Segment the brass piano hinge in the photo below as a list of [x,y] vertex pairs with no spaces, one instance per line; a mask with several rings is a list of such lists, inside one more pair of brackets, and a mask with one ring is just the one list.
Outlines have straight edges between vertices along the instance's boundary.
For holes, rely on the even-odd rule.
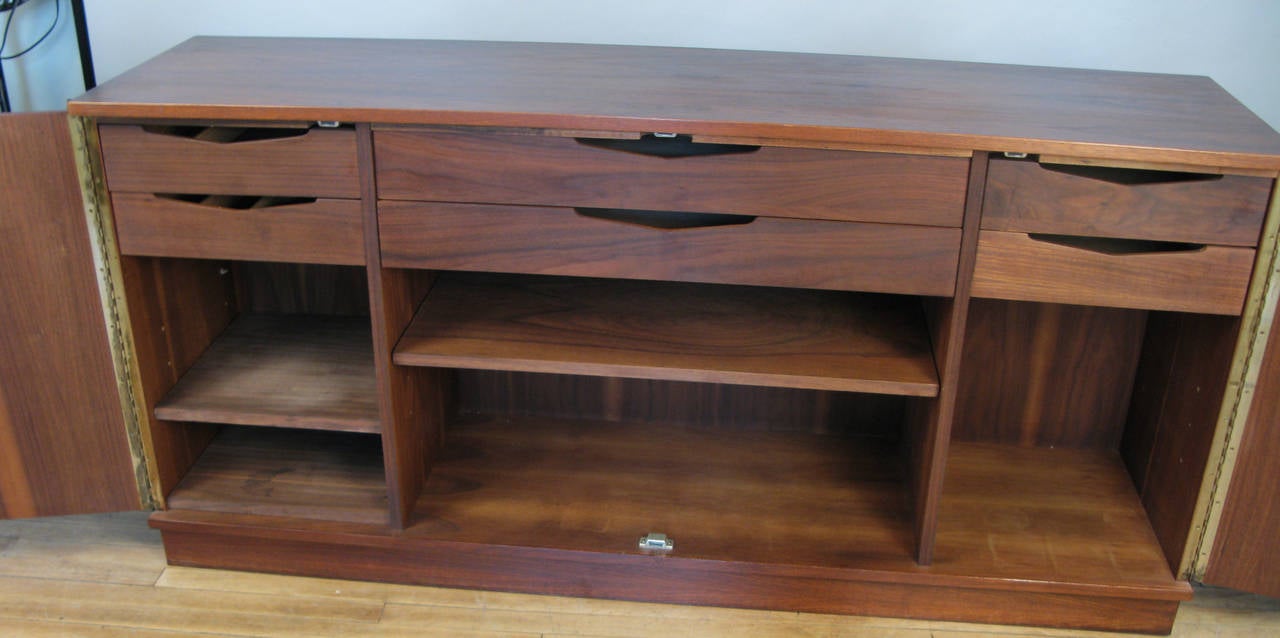
[[1236,459],[1251,409],[1257,382],[1280,298],[1280,181],[1273,186],[1273,192],[1257,256],[1254,280],[1249,287],[1241,330],[1231,368],[1228,384],[1209,456],[1209,461],[1195,509],[1191,528],[1178,573],[1193,580],[1202,580],[1207,568],[1235,467]]
[[150,441],[148,420],[144,410],[132,336],[123,288],[123,280],[115,238],[109,196],[104,181],[95,123],[88,118],[69,116],[69,124],[85,211],[100,297],[117,386],[141,507],[146,510],[163,508],[163,498],[157,478],[158,470]]

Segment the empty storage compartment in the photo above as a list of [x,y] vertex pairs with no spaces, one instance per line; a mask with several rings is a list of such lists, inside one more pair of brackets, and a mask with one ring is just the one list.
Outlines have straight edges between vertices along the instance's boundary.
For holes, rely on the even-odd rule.
[[158,450],[160,488],[172,508],[386,523],[386,489],[382,469],[379,419],[365,270],[359,267],[127,257],[121,262],[129,287],[130,326],[141,367],[138,373],[152,444]]
[[[439,273],[419,312],[395,346],[394,364],[452,370],[454,407],[406,535],[425,539],[625,555],[658,551],[683,558],[824,568],[912,570],[916,552],[907,429],[909,405],[938,395],[937,375],[920,298],[821,291],[515,275]],[[671,551],[641,547],[647,534],[662,535],[675,543]]]
[[1135,592],[1172,601],[1191,597],[1189,585],[1176,580],[1220,411],[1240,325],[1237,317],[975,298],[970,309],[951,450],[940,510],[936,569],[967,572],[980,562],[989,573],[1010,579],[1041,579],[1088,587],[1120,597]]

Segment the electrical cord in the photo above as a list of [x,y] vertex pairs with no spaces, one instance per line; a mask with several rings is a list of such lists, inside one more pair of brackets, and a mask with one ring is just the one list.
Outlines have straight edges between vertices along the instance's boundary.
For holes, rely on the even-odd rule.
[[4,48],[6,47],[14,16],[18,7],[27,4],[31,0],[0,0],[0,13],[6,13],[2,34],[0,34],[0,113],[7,113],[11,111],[11,105],[4,73],[2,61],[20,58],[27,54],[46,40],[56,27],[60,19],[61,0],[54,0],[55,6],[55,14],[54,19],[48,28],[35,42],[21,51],[7,56],[3,55]]
[[55,8],[54,20],[41,36],[33,43],[18,53],[7,55],[3,55],[4,48],[7,41],[12,20],[18,6],[25,4],[31,0],[14,0],[6,18],[3,37],[0,37],[0,60],[12,60],[23,56],[41,44],[52,34],[60,19],[61,0],[54,0]]

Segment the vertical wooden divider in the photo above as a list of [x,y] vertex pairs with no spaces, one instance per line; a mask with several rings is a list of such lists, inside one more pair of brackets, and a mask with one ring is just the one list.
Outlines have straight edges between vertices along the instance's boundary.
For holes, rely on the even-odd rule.
[[915,511],[915,532],[917,544],[917,562],[922,565],[929,565],[933,559],[938,512],[955,408],[959,373],[973,277],[988,161],[988,153],[976,152],[971,160],[955,292],[952,298],[926,298],[925,308],[939,374],[939,394],[935,399],[914,399],[908,410],[907,423],[912,451],[910,455],[911,489]]
[[391,528],[402,529],[410,525],[414,507],[430,469],[430,463],[442,441],[447,399],[445,372],[437,369],[394,366],[392,362],[393,349],[400,335],[407,326],[434,281],[433,273],[382,268],[380,255],[372,131],[368,124],[358,124],[356,128],[367,272],[369,288],[375,367]]

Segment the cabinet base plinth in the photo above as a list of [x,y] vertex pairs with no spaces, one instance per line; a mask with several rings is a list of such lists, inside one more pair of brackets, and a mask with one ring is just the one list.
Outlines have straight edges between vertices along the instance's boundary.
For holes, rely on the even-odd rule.
[[1190,598],[1190,589],[1149,591],[1117,586],[1116,591],[1067,583],[1012,581],[991,578],[930,574],[925,567],[916,572],[843,569],[706,560],[657,555],[617,554],[527,547],[435,541],[350,525],[326,529],[314,523],[292,527],[259,517],[172,511],[153,514],[151,525],[161,530],[168,561],[175,565],[423,585],[652,602],[1055,627],[1162,634],[1170,633],[1180,601]]

